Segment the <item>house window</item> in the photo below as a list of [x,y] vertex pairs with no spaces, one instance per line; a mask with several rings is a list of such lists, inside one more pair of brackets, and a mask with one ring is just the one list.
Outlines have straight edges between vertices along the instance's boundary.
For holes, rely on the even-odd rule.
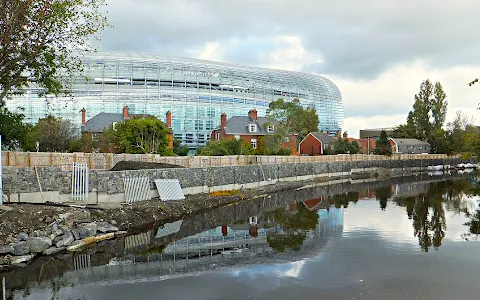
[[249,132],[256,132],[257,130],[257,125],[255,124],[249,124]]
[[255,139],[251,139],[251,144],[253,149],[257,149],[257,140]]
[[216,140],[220,140],[220,134],[218,131],[216,134]]
[[270,125],[268,126],[267,127],[267,132],[271,133],[272,132],[274,131],[274,125]]
[[112,124],[112,128],[115,130],[117,123],[118,122],[113,122]]
[[234,136],[235,140],[240,140],[240,135],[236,135]]

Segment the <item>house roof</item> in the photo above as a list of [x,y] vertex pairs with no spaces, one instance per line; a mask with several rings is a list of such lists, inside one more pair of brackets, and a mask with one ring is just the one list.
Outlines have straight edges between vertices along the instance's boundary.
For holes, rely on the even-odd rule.
[[124,120],[124,117],[122,113],[101,113],[96,115],[85,123],[85,126],[82,126],[82,131],[88,132],[92,132],[97,133],[102,132],[110,127],[111,124],[115,122],[119,122]]
[[366,148],[374,149],[376,146],[375,140],[371,139],[368,139],[365,138],[361,139],[356,139],[356,140],[360,147],[361,148],[368,149]]
[[[82,126],[82,132],[86,132],[99,133],[103,132],[111,126],[115,122],[119,122],[124,121],[123,113],[99,113],[85,123],[85,126]],[[143,118],[151,116],[147,114],[131,114],[129,118],[135,117],[139,117]],[[164,127],[168,127],[163,121]]]
[[397,145],[405,145],[418,146],[422,145],[423,146],[427,145],[430,146],[430,144],[426,142],[421,141],[417,139],[405,139],[391,138],[393,141],[397,143]]
[[[227,120],[227,124],[225,128],[225,133],[232,135],[246,135],[250,134],[259,135],[265,135],[269,134],[265,125],[266,123],[274,125],[272,121],[265,117],[259,117],[255,120],[248,116],[233,116]],[[250,124],[257,124],[257,132],[253,133],[249,132],[248,125]]]
[[334,140],[334,138],[322,132],[310,132],[311,136],[312,135],[318,140],[325,144],[328,144],[333,142]]

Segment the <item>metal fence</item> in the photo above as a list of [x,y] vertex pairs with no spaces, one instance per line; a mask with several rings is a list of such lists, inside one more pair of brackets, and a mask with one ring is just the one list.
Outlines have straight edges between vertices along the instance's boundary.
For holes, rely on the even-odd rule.
[[89,189],[89,170],[88,165],[81,163],[72,163],[72,189],[71,194],[72,200],[81,201],[87,201],[88,197]]
[[150,199],[150,177],[124,177],[124,181],[125,201],[131,204],[135,202],[141,201],[145,201]]
[[121,161],[164,163],[176,165],[187,168],[200,168],[222,166],[241,166],[255,164],[275,164],[298,163],[321,162],[356,161],[381,160],[401,160],[420,159],[424,160],[435,159],[442,159],[453,158],[444,154],[395,154],[390,156],[370,155],[363,154],[347,155],[305,156],[249,156],[245,155],[239,156],[217,156],[169,157],[151,154],[123,154],[101,153],[58,153],[36,152],[15,152],[7,151],[2,153],[2,163],[4,166],[27,167],[39,167],[56,166],[68,171],[73,163],[84,163],[91,169],[103,170],[110,169],[116,164]]

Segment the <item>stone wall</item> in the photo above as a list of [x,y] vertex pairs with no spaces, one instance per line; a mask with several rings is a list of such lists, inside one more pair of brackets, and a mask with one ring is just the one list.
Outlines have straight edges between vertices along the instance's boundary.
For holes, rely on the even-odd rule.
[[[89,203],[117,202],[125,202],[124,195],[124,177],[146,176],[151,179],[150,194],[152,198],[158,196],[153,179],[178,179],[185,194],[191,194],[206,193],[220,190],[247,189],[273,184],[280,181],[296,181],[309,180],[319,177],[330,177],[348,175],[354,172],[359,172],[381,168],[393,170],[399,174],[408,170],[425,170],[428,165],[455,165],[460,162],[458,158],[443,158],[445,159],[383,160],[359,161],[325,162],[290,164],[277,164],[184,169],[167,169],[120,171],[91,170],[89,184]],[[3,183],[4,193],[10,202],[70,202],[71,186],[71,172],[62,170],[56,167],[30,168],[3,167]]]

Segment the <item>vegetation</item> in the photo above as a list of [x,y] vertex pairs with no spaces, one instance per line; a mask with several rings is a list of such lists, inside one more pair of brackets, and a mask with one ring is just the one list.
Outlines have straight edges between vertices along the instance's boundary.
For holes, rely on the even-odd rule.
[[59,94],[69,90],[69,78],[82,69],[80,61],[76,56],[73,49],[88,49],[88,42],[107,26],[106,19],[102,14],[100,9],[106,5],[106,0],[81,0],[69,1],[47,0],[26,1],[10,0],[0,0],[0,33],[0,89],[0,107],[4,106],[7,98],[23,87],[32,84],[39,88],[43,88],[46,94]]
[[212,140],[207,143],[203,148],[197,151],[197,155],[206,156],[216,156],[239,155],[247,155],[254,154],[254,150],[251,145],[242,139],[221,139],[223,140],[216,141]]
[[382,129],[380,136],[380,138],[376,141],[376,145],[374,151],[375,154],[380,155],[391,155],[392,153],[392,148],[389,140],[385,131],[383,130]]
[[168,148],[169,141],[168,136],[171,132],[171,130],[167,128],[163,122],[152,116],[145,117],[134,117],[122,122],[120,122],[106,130],[101,138],[105,142],[112,148],[111,146],[115,147],[119,153],[144,154],[150,154],[173,155],[173,151]]
[[2,147],[7,150],[11,150],[20,149],[24,151],[36,151],[37,134],[35,129],[32,125],[24,123],[24,115],[8,111],[5,107],[0,107],[0,134],[2,137]]
[[338,137],[334,142],[334,143],[330,145],[324,150],[324,154],[326,155],[343,154],[356,154],[360,152],[360,147],[358,143],[354,140],[351,142],[347,139],[340,137]]
[[238,190],[225,190],[223,191],[219,191],[213,192],[209,194],[210,196],[215,197],[231,196],[240,195],[240,191]]
[[77,136],[77,130],[71,122],[67,120],[61,118],[57,118],[53,116],[49,116],[39,120],[35,127],[38,143],[38,150],[42,152],[65,152],[69,151],[71,144]]
[[319,119],[316,110],[313,108],[303,108],[298,98],[290,102],[280,98],[278,100],[270,102],[269,107],[267,110],[267,118],[271,119],[275,126],[275,130],[274,134],[266,136],[264,141],[266,149],[268,149],[265,154],[275,154],[279,152],[282,144],[294,134],[298,134],[297,138],[297,142],[301,141],[308,133],[318,131]]
[[175,155],[180,156],[187,156],[189,152],[189,149],[187,145],[181,145],[181,140],[177,139],[174,139],[173,142],[173,151]]

